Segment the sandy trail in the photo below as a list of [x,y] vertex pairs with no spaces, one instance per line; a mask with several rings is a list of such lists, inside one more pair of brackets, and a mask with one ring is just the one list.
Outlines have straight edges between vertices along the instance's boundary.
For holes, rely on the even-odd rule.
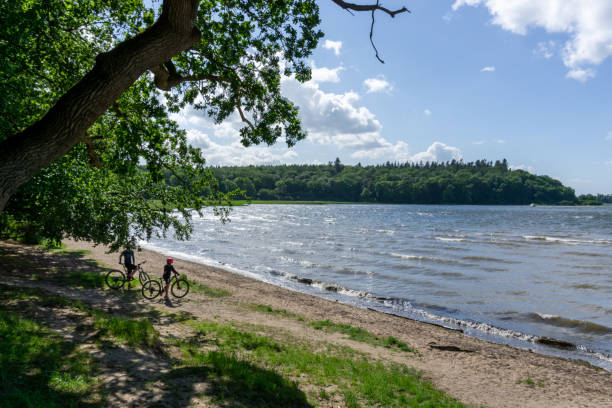
[[[498,407],[612,407],[612,373],[581,362],[546,356],[468,337],[459,332],[369,310],[346,305],[309,295],[291,291],[216,268],[176,259],[175,264],[178,271],[191,279],[210,287],[228,290],[232,295],[215,299],[191,292],[184,300],[167,305],[159,302],[131,299],[129,304],[113,303],[99,290],[80,291],[80,296],[97,307],[112,309],[150,306],[160,310],[189,313],[199,319],[233,322],[256,325],[272,331],[278,331],[314,344],[321,341],[345,345],[370,355],[374,359],[398,362],[423,371],[424,375],[438,387],[465,403],[477,406]],[[330,319],[335,322],[360,327],[379,336],[392,336],[419,350],[422,357],[349,340],[338,334],[321,332],[294,318],[258,312],[249,306],[261,304],[284,310],[303,317],[307,321]],[[65,241],[70,249],[85,249],[93,251],[84,257],[101,262],[111,267],[117,266],[118,254],[108,254],[106,248],[83,242]],[[165,259],[164,255],[144,250],[136,254],[137,262],[147,261],[146,270],[154,277],[160,276]],[[164,334],[180,335],[172,325],[157,328]],[[540,382],[543,386],[525,384],[522,380],[528,379]],[[42,251],[36,248],[22,247],[28,254]],[[24,282],[20,284],[40,285],[42,281]],[[73,296],[78,292],[68,290],[68,295]]]

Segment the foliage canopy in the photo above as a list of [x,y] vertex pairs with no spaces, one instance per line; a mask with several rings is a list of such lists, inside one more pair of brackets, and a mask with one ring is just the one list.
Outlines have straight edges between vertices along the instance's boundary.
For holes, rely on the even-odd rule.
[[[0,96],[0,144],[15,141],[24,130],[42,119],[75,84],[79,85],[103,62],[99,71],[118,69],[105,56],[163,24],[172,23],[173,10],[185,6],[196,7],[193,42],[190,47],[144,73],[89,127],[68,154],[46,166],[12,196],[1,215],[5,224],[9,218],[33,225],[44,236],[57,239],[67,236],[109,244],[114,250],[136,238],[145,238],[173,230],[179,238],[189,237],[192,210],[200,211],[212,204],[223,220],[231,193],[220,193],[211,171],[206,169],[202,152],[188,145],[185,133],[168,115],[189,104],[203,111],[219,123],[236,111],[245,124],[241,131],[241,141],[245,146],[262,143],[272,144],[282,137],[289,146],[304,138],[297,107],[280,94],[280,75],[294,75],[300,82],[310,79],[310,70],[304,60],[316,46],[320,37],[318,8],[313,0],[248,1],[244,0],[184,1],[167,1],[150,6],[141,0],[103,0],[87,1],[71,0],[25,1],[7,0],[0,11],[0,82],[3,92]],[[164,171],[177,175],[180,182],[174,185],[164,183]]]

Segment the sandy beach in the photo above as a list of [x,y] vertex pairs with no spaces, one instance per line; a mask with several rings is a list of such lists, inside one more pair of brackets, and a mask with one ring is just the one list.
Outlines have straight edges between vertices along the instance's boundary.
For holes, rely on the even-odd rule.
[[[424,376],[437,387],[464,403],[475,406],[498,407],[612,407],[612,373],[583,362],[552,357],[468,337],[459,332],[367,309],[363,309],[292,291],[252,279],[221,269],[176,259],[175,264],[178,271],[198,283],[231,292],[231,296],[212,298],[191,292],[185,299],[170,306],[142,299],[137,303],[155,308],[170,309],[174,312],[185,312],[204,320],[213,318],[223,322],[254,325],[269,331],[282,333],[314,343],[322,341],[351,348],[363,353],[373,360],[399,363],[422,371]],[[378,336],[393,336],[419,351],[418,355],[353,341],[338,333],[329,333],[314,329],[304,321],[326,320],[362,328]],[[65,241],[70,250],[91,250],[84,257],[111,267],[118,267],[118,254],[109,252],[102,246],[95,247],[86,242]],[[143,249],[136,254],[137,262],[146,261],[146,270],[153,276],[160,276],[166,256]],[[41,248],[2,243],[4,251],[13,251],[27,257],[48,257]],[[281,315],[259,313],[248,305],[266,305],[304,318],[299,320]],[[7,279],[11,285],[45,285],[44,281],[28,282],[9,272]],[[85,301],[104,304],[109,298],[91,291]],[[343,406],[336,401],[330,407]],[[50,285],[46,285],[48,290],[56,290]]]
[[[239,305],[257,303],[288,311],[312,320],[325,319],[360,327],[380,336],[393,336],[420,350],[422,357],[406,357],[401,354],[332,336],[334,342],[350,342],[351,347],[422,370],[433,383],[454,397],[468,404],[496,407],[601,407],[612,406],[612,373],[588,365],[582,362],[550,357],[468,337],[459,332],[374,311],[361,309],[275,286],[220,269],[176,259],[176,268],[182,273],[207,285],[231,291],[232,297],[201,303],[192,302],[184,304],[184,309],[197,315],[216,314],[225,319],[267,325],[290,331],[295,336],[320,339],[321,332],[288,319],[245,312]],[[117,254],[107,254],[105,248],[92,246],[82,242],[68,242],[69,248],[92,250],[92,258],[111,265],[116,264]],[[139,262],[146,259],[148,271],[161,271],[166,256],[142,249],[137,255]],[[529,378],[543,382],[544,387],[530,387],[517,381]]]

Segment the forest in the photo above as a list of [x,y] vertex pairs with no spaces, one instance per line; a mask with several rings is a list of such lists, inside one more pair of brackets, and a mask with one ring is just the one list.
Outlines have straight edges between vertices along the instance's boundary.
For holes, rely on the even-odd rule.
[[[523,170],[512,170],[505,159],[496,161],[479,160],[472,162],[452,161],[444,163],[429,162],[423,163],[388,163],[377,165],[343,165],[339,158],[324,165],[273,165],[239,167],[212,167],[222,192],[241,190],[240,196],[245,199],[264,200],[321,200],[325,201],[418,204],[548,204],[569,205],[582,204],[573,189],[548,176],[535,175]],[[176,176],[166,173],[166,182],[171,185],[180,183]]]

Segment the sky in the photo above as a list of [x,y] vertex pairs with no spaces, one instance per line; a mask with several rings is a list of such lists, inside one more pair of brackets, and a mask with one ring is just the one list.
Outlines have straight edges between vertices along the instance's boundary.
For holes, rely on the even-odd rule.
[[241,147],[239,140],[240,118],[236,115],[221,125],[215,125],[201,112],[188,108],[173,116],[186,130],[190,143],[201,148],[210,165],[223,165],[327,163],[338,157],[345,164],[373,164],[398,161],[496,160],[507,159],[511,166],[558,179],[580,193],[612,193],[612,0],[432,0],[382,1],[382,5],[391,9],[405,6],[411,11],[392,18],[381,12],[376,13],[374,40],[384,64],[377,60],[369,41],[371,13],[349,13],[326,0],[319,3],[324,36],[308,61],[312,68],[313,79],[303,85],[291,78],[282,78],[282,93],[300,107],[300,117],[309,136],[290,150],[282,141],[273,146]]

